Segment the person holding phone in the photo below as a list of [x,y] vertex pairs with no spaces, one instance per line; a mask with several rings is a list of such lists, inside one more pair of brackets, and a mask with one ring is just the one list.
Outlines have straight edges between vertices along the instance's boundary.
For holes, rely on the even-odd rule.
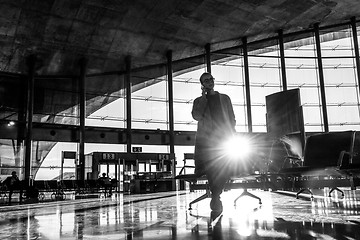
[[195,175],[199,177],[205,175],[207,176],[212,198],[210,204],[211,211],[222,211],[222,203],[220,199],[220,195],[222,192],[229,177],[229,170],[232,166],[227,166],[225,157],[222,151],[220,150],[223,143],[228,137],[235,133],[235,126],[236,122],[231,100],[227,95],[218,92],[214,90],[214,79],[211,73],[206,72],[201,75],[200,80],[202,92],[200,97],[196,98],[193,103],[192,114],[193,118],[198,121],[197,132],[196,134],[194,160],[195,160]]

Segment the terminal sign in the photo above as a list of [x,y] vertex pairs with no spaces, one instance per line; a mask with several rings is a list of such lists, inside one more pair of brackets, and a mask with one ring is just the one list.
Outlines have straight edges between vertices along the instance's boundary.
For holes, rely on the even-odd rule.
[[142,147],[133,147],[132,150],[134,152],[142,152]]
[[169,160],[170,158],[170,154],[158,154],[158,160],[161,160],[159,161],[164,160]]
[[105,160],[115,160],[115,153],[102,153],[102,159]]

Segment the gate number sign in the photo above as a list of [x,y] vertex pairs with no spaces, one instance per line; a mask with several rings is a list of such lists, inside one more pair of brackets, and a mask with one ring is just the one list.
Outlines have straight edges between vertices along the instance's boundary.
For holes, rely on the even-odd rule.
[[132,150],[134,152],[142,152],[142,147],[133,147]]
[[103,153],[102,155],[102,159],[105,160],[115,160],[115,153]]

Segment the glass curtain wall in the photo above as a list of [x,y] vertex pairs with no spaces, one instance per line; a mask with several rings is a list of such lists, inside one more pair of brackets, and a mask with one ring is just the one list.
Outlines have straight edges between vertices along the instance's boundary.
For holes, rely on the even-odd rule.
[[[49,76],[47,77],[36,77],[34,81],[34,109],[33,122],[50,123],[74,125],[79,125],[79,118],[78,77],[61,77]],[[58,82],[58,84],[54,84],[54,82]]]
[[[135,70],[131,71],[131,123],[132,129],[168,130],[167,86],[166,71],[165,65],[161,65],[139,70]],[[88,112],[92,112],[95,106],[98,110],[89,116],[86,121],[87,125],[103,127],[114,127],[126,129],[126,110],[127,106],[126,99],[126,91],[125,74],[112,76],[101,76],[96,78],[101,82],[100,86],[108,86],[109,88],[102,91],[102,95],[97,91],[99,83],[95,84],[91,83],[95,86],[92,93],[93,97],[88,99],[87,110],[89,105],[92,109]],[[116,144],[93,144],[87,143],[85,149],[87,154],[94,152],[126,152],[126,145]],[[132,144],[132,147],[141,147],[142,151],[148,153],[154,152],[163,153],[168,153],[168,146],[159,146]],[[109,172],[110,176],[114,175],[114,165],[100,166],[99,172]],[[94,81],[88,77],[87,81]],[[109,82],[108,83],[104,84],[104,80]],[[122,173],[122,165],[120,171]]]
[[321,39],[321,50],[323,65],[324,79],[326,98],[326,103],[329,126],[329,131],[358,130],[360,129],[359,123],[359,109],[358,100],[359,98],[357,84],[356,69],[355,58],[351,28],[349,27],[341,30],[339,29],[327,29],[323,31],[320,31]]
[[17,146],[17,140],[7,139],[0,138],[0,175],[1,181],[5,180],[6,177],[10,176],[12,171],[16,171],[19,177],[22,177],[23,173],[24,161],[23,163],[24,149],[23,144],[21,141],[19,146]]
[[167,74],[166,64],[160,66],[156,66],[143,70],[135,71],[131,73],[132,91],[132,99],[131,103],[132,115],[132,129],[150,129],[154,130],[158,129],[163,130],[168,130],[168,117],[167,100],[168,90],[166,78]]
[[266,96],[277,92],[282,91],[281,76],[279,47],[277,41],[272,40],[266,42],[254,44],[249,44],[248,49],[249,72],[251,105],[252,123],[253,124],[252,128],[253,132],[267,132],[266,123]]
[[122,128],[126,127],[125,116],[126,111],[125,108],[126,108],[124,74],[112,74],[114,75],[92,76],[86,78],[86,116],[85,125],[88,126],[109,127]]
[[216,90],[220,92],[228,95],[231,99],[235,115],[236,121],[236,132],[247,132],[247,128],[246,101],[245,89],[244,72],[244,66],[242,52],[242,50],[239,46],[238,48],[226,51],[220,51],[211,54],[211,64],[212,73],[215,79]]
[[[85,123],[87,126],[118,128],[126,128],[126,98],[125,79],[124,74],[112,74],[108,75],[90,76],[86,78],[86,116]],[[113,143],[114,144],[96,143],[85,143],[85,172],[92,172],[92,158],[94,152],[103,152],[107,153],[126,152],[126,145]],[[89,174],[86,177],[95,179],[101,176],[102,173],[106,173],[111,179],[118,179],[122,184],[123,180],[123,167],[115,163],[111,157],[109,163],[104,163],[109,159],[104,159],[105,162],[97,166],[98,174]],[[106,133],[98,135],[100,139],[103,136],[105,138]]]
[[[359,123],[359,97],[353,43],[351,31],[350,27],[342,27],[338,29],[333,28],[320,30],[321,51],[324,79],[327,114],[329,125],[329,131],[357,130]],[[286,66],[288,89],[296,88],[300,88],[302,105],[304,114],[305,132],[320,132],[324,131],[322,106],[320,88],[318,66],[315,41],[312,33],[302,34],[284,38]]]
[[[74,152],[78,152],[78,143],[61,142],[53,143],[55,142],[37,141],[33,143],[33,158],[41,167],[37,168],[33,166],[32,172],[34,180],[44,180],[61,179],[62,167],[62,152],[65,151]],[[64,159],[63,166],[63,180],[75,179],[76,159]]]
[[174,128],[177,131],[185,130],[190,131],[196,131],[197,121],[193,119],[191,114],[193,102],[197,97],[201,96],[201,87],[200,83],[199,78],[206,70],[206,68],[202,68],[185,74],[178,75],[173,78],[174,104],[174,117],[175,121]]
[[321,105],[320,86],[318,78],[318,69],[317,65],[315,41],[313,33],[306,33],[306,34],[284,37],[285,60],[288,89],[300,88],[300,96],[303,109],[305,132],[319,132],[323,131],[323,122]]
[[[51,76],[40,76],[35,78],[34,83],[34,109],[33,122],[49,123],[54,124],[79,125],[79,84],[78,77],[73,77],[67,76],[63,77]],[[31,168],[30,177],[37,180],[39,179],[48,179],[59,178],[61,157],[55,160],[54,156],[48,156],[49,154],[63,145],[61,143],[48,141],[32,141],[32,145]],[[50,133],[48,134],[53,134],[55,140],[56,138],[56,133]],[[70,145],[77,145],[75,142]]]

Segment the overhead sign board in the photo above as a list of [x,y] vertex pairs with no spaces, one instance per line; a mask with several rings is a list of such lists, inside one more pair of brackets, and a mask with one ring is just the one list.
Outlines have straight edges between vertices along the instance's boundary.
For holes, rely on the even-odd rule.
[[142,152],[142,147],[132,147],[132,152],[135,152],[133,153],[138,152]]
[[159,161],[164,160],[170,160],[170,154],[166,154],[162,153],[163,154],[158,154],[158,160],[161,160]]

